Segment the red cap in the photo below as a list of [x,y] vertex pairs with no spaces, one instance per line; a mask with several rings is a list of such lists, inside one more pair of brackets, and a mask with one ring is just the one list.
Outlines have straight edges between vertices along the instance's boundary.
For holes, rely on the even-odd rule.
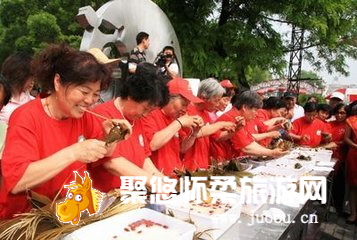
[[220,83],[221,86],[225,88],[235,88],[235,87],[231,82],[230,80],[222,80]]
[[188,81],[181,78],[175,78],[171,80],[167,83],[169,90],[170,94],[178,94],[182,96],[188,100],[193,103],[202,103],[203,101],[203,100],[193,95],[191,88]]

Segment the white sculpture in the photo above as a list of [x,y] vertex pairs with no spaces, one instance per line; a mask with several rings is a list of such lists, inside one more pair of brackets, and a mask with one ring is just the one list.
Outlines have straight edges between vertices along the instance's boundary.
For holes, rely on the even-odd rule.
[[108,49],[103,48],[108,43],[121,41],[129,52],[136,46],[136,35],[142,31],[149,34],[150,42],[150,46],[146,53],[147,57],[147,61],[153,63],[157,55],[166,45],[170,45],[175,48],[176,60],[182,75],[182,60],[180,48],[178,40],[174,30],[169,20],[165,14],[156,4],[149,0],[112,0],[103,5],[95,12],[91,6],[87,6],[80,8],[76,19],[85,30],[81,43],[80,50],[86,51],[91,48],[98,48],[103,50],[103,52],[108,53]]

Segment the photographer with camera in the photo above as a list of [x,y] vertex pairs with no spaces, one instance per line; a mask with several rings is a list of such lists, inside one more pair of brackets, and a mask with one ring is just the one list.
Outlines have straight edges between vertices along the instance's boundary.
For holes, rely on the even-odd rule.
[[179,69],[178,65],[175,61],[175,52],[173,47],[171,46],[165,46],[161,52],[157,56],[155,61],[155,65],[158,67],[161,74],[168,76],[172,78],[179,76]]

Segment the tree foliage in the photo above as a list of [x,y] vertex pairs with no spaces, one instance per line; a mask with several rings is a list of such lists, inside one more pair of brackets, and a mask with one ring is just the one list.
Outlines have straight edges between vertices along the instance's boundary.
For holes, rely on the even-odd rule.
[[[274,22],[282,22],[292,24],[305,30],[305,57],[319,70],[325,62],[325,67],[330,71],[334,70],[346,74],[345,57],[357,58],[357,50],[350,44],[356,37],[356,0],[306,0],[298,1],[274,0],[270,1],[260,0],[158,0],[156,1],[167,14],[173,24],[180,41],[183,51],[185,75],[204,77],[211,75],[221,78],[226,77],[238,80],[241,85],[248,86],[246,77],[248,69],[258,69],[280,74],[286,65],[284,57],[289,51],[289,42],[285,41],[283,36],[274,27]],[[313,54],[315,50],[318,54]]]
[[308,71],[302,70],[301,73],[301,78],[305,80],[306,82],[314,87],[318,88],[323,89],[325,88],[325,84],[320,76],[316,73],[312,71]]
[[299,95],[299,97],[298,101],[299,105],[304,106],[306,103],[309,97],[315,97],[317,99],[318,103],[326,103],[326,99],[320,94],[310,94],[312,95],[305,94],[301,94],[303,95]]
[[[282,0],[157,0],[155,2],[161,7],[173,24],[180,42],[184,62],[185,76],[204,78],[214,76],[220,79],[228,78],[248,87],[248,82],[255,83],[269,79],[270,74],[283,75],[283,71],[286,66],[285,56],[289,51],[289,41],[273,26],[277,22],[284,22],[305,29],[305,48],[304,55],[317,69],[324,66],[330,71],[335,70],[347,75],[345,61],[346,57],[357,58],[356,41],[357,43],[356,16],[357,0],[304,0],[298,1]],[[33,53],[48,43],[64,41],[78,48],[84,30],[75,22],[75,17],[80,7],[89,5],[96,9],[108,1],[104,0],[89,1],[85,0],[74,0],[70,1],[56,0],[0,0],[0,63],[11,53],[17,50]]]
[[79,47],[81,40],[83,30],[75,20],[79,8],[83,6],[89,5],[96,9],[108,1],[102,0],[96,1],[80,0],[67,1],[57,0],[0,0],[0,64],[9,55],[15,51],[22,51],[30,53],[34,53],[49,43],[62,42],[66,42],[75,47]]

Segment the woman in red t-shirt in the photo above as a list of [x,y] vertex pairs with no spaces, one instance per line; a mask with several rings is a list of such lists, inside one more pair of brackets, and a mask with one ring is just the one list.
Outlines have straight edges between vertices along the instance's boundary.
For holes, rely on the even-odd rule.
[[344,139],[346,124],[346,119],[347,115],[346,110],[346,106],[342,103],[336,105],[334,109],[332,111],[332,115],[336,116],[335,117],[335,121],[329,122],[330,131],[332,135],[332,142],[336,143],[337,144],[337,148],[333,150],[333,157],[339,160],[343,161],[346,156],[346,148],[344,148],[345,144],[344,143]]
[[329,125],[330,131],[332,135],[332,142],[338,146],[333,149],[333,158],[338,159],[334,167],[335,171],[333,181],[332,195],[334,200],[334,205],[338,213],[339,212],[343,212],[344,205],[345,187],[346,182],[345,171],[345,160],[347,153],[348,148],[344,141],[344,138],[346,126],[346,117],[347,115],[346,110],[346,106],[342,103],[336,105],[334,109],[332,109],[332,115],[335,116],[335,121],[327,123]]
[[[346,130],[344,140],[349,145],[349,149],[346,160],[347,175],[347,179],[350,188],[349,195],[351,211],[351,214],[347,220],[348,222],[352,222],[356,223],[357,219],[357,163],[356,159],[357,153],[357,115],[354,115],[346,119]],[[355,112],[356,101],[349,106],[354,106],[354,107],[351,107],[353,112]]]
[[[86,163],[93,162],[110,154],[111,150],[105,146],[105,142],[100,140],[103,134],[102,126],[98,120],[85,111],[98,100],[100,90],[109,84],[110,73],[105,66],[99,63],[91,54],[73,49],[65,45],[51,45],[36,57],[32,64],[34,74],[37,80],[49,94],[46,98],[33,100],[16,109],[10,118],[3,156],[1,160],[3,180],[0,192],[0,218],[11,218],[14,214],[29,211],[31,207],[27,201],[26,191],[31,190],[52,199],[62,190],[64,184],[69,184],[73,176],[73,171],[83,172],[86,168]],[[107,132],[112,128],[112,124],[110,120],[104,125]],[[62,196],[66,191],[61,191]]]
[[298,144],[302,146],[312,147],[316,147],[323,143],[327,138],[322,136],[326,135],[330,136],[329,130],[327,125],[319,119],[317,119],[317,103],[309,102],[304,105],[305,116],[298,119],[293,122],[293,127],[289,134],[292,139]]
[[[225,92],[224,88],[219,83],[215,78],[209,78],[200,82],[197,96],[203,100],[202,103],[198,103],[190,105],[187,111],[189,116],[200,116],[204,122],[204,126],[200,129],[194,142],[190,148],[180,150],[184,153],[183,162],[186,169],[192,171],[199,169],[208,169],[210,164],[209,158],[210,144],[210,136],[217,134],[219,135],[218,139],[223,138],[230,132],[234,131],[236,124],[228,121],[218,121],[213,123],[209,115],[210,112],[217,111],[220,104],[220,100]],[[219,132],[219,130],[226,130],[228,131]]]
[[[151,152],[152,153],[151,158],[156,167],[166,175],[172,177],[177,177],[173,170],[183,170],[183,164],[181,158],[181,148],[188,148],[193,144],[200,128],[202,127],[203,121],[200,116],[191,116],[187,115],[187,108],[190,103],[199,103],[204,101],[199,98],[194,96],[191,89],[188,81],[181,78],[174,78],[168,82],[170,97],[169,103],[160,109],[157,109],[153,111],[147,116],[142,119],[145,136],[148,140]],[[188,135],[182,129],[189,129],[193,132]]]
[[93,182],[93,186],[100,191],[107,192],[112,189],[121,187],[121,183],[120,176],[138,176],[146,178],[146,185],[151,186],[151,177],[156,176],[162,177],[164,176],[155,166],[150,158],[150,149],[144,134],[142,119],[153,110],[164,105],[168,102],[168,90],[162,77],[156,73],[157,69],[155,66],[149,63],[139,63],[135,73],[123,81],[118,97],[112,100],[97,106],[94,111],[109,118],[124,119],[128,120],[133,129],[132,135],[127,139],[118,143],[114,152],[110,159],[104,159],[96,163],[90,164],[89,169]]
[[250,132],[257,141],[263,146],[267,147],[270,143],[273,137],[274,138],[280,137],[280,133],[277,130],[281,129],[283,123],[288,120],[283,116],[287,110],[286,102],[277,97],[269,97],[267,100],[263,101],[263,109],[258,109],[256,118],[248,124],[253,126],[257,131]]

